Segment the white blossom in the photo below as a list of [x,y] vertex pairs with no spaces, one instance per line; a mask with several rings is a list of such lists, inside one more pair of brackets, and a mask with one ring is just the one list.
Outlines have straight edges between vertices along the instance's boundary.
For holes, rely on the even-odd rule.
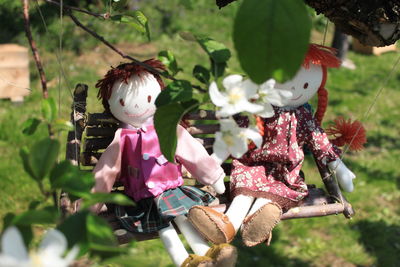
[[282,89],[275,89],[275,83],[276,83],[274,79],[270,79],[260,85],[258,92],[259,100],[257,101],[263,105],[263,110],[259,112],[256,112],[256,114],[262,117],[267,118],[274,116],[274,111],[272,105],[279,107],[285,106],[292,97],[293,93],[291,91]]
[[12,226],[5,230],[1,239],[1,244],[2,250],[0,254],[0,267],[66,267],[70,265],[76,257],[79,251],[78,247],[73,247],[69,253],[64,258],[63,256],[67,248],[67,241],[64,235],[60,231],[53,229],[48,231],[41,242],[37,251],[28,252],[28,251],[23,242],[22,236],[16,227]]
[[264,109],[263,105],[252,103],[248,100],[255,97],[259,86],[249,80],[244,80],[243,82],[243,77],[240,75],[231,75],[226,77],[223,81],[223,85],[226,90],[225,92],[220,92],[215,82],[212,82],[209,88],[209,93],[211,101],[217,106],[222,108],[217,112],[217,116],[225,117],[229,116],[245,111],[252,113],[260,112]]
[[221,128],[220,131],[215,133],[215,141],[213,145],[213,157],[217,159],[221,163],[227,159],[231,155],[236,158],[239,158],[248,151],[249,140],[253,141],[257,147],[260,147],[262,142],[262,137],[257,130],[249,128],[240,128],[233,119],[229,118],[230,119],[221,119],[220,124]]

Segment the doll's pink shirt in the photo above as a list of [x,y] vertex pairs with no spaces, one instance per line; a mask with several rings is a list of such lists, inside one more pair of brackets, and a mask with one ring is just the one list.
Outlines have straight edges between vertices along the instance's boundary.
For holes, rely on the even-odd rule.
[[[133,150],[129,161],[132,167],[136,169],[143,165],[143,161],[147,161],[151,158],[159,159],[163,163],[162,155],[158,144],[150,150],[153,150],[146,155],[134,147],[138,147],[139,134],[135,133],[138,131],[145,135],[153,129],[151,122],[146,124],[140,130],[132,127],[128,129],[118,129],[115,134],[114,139],[102,155],[93,171],[95,175],[95,186],[92,192],[110,192],[116,179],[122,178],[125,185],[125,193],[137,201],[144,198],[156,196],[169,189],[172,189],[182,185],[183,181],[180,171],[181,164],[201,183],[206,185],[213,184],[225,175],[224,171],[213,158],[209,156],[207,152],[202,145],[187,132],[182,126],[178,125],[177,131],[178,139],[177,147],[175,157],[177,161],[177,173],[170,169],[162,178],[156,169],[154,176],[152,170],[139,170],[139,175],[130,181],[126,181],[127,177],[121,167],[122,161],[127,162],[121,155],[126,152],[122,150],[122,143],[126,143],[127,137]],[[91,210],[98,212],[102,205],[97,205]]]

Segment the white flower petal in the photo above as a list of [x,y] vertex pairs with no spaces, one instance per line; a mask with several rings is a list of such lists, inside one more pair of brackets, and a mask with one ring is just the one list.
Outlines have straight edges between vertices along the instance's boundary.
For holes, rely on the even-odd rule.
[[224,106],[223,105],[222,109],[216,112],[217,117],[227,117],[238,113],[242,111],[243,110],[238,110],[235,106],[228,104]]
[[273,116],[274,116],[275,113],[273,108],[271,104],[267,103],[265,103],[263,107],[263,110],[259,112],[255,113],[259,116],[265,118],[269,118]]
[[262,84],[260,86],[260,91],[262,92],[266,91],[267,93],[271,88],[272,90],[275,86],[276,82],[274,79],[270,79],[268,80]]
[[243,77],[240,75],[234,74],[236,75],[230,75],[223,79],[222,83],[225,89],[229,90],[235,87],[239,86],[240,82],[242,81]]
[[213,81],[210,85],[209,89],[209,93],[211,101],[217,106],[223,106],[227,104],[227,97],[222,94],[218,89],[217,84],[214,82]]
[[217,160],[221,163],[225,161],[229,156],[228,146],[226,144],[223,140],[221,132],[216,132],[215,135],[215,140],[213,146],[213,157],[218,159]]
[[226,118],[228,119],[223,119],[219,120],[219,122],[221,127],[221,131],[223,132],[228,131],[232,132],[236,132],[238,129],[239,128],[236,122],[236,121],[231,118]]
[[293,97],[293,92],[288,90],[282,89],[276,89],[283,98],[287,98],[289,99]]
[[25,246],[21,235],[19,231],[16,227],[12,226],[11,226],[4,231],[1,241],[2,253],[3,255],[8,256],[15,259],[19,261],[23,260],[27,260],[29,259],[27,250]]
[[244,132],[247,138],[253,141],[255,145],[259,148],[261,147],[263,138],[262,137],[260,133],[256,130],[249,128],[248,128],[244,130]]
[[245,100],[241,101],[237,104],[237,107],[240,107],[240,111],[238,112],[245,111],[252,113],[255,113],[260,112],[265,108],[262,105],[251,103]]
[[257,91],[259,88],[259,86],[250,80],[249,79],[242,82],[241,87],[244,90],[246,98],[249,99],[255,97],[256,97]]
[[231,155],[236,158],[239,158],[248,151],[248,145],[246,139],[247,138],[235,138],[234,146],[230,147]]
[[26,259],[22,261],[19,259],[15,259],[15,258],[0,254],[0,267],[29,267],[30,265],[28,259]]
[[50,229],[46,234],[39,247],[39,251],[43,251],[47,254],[58,256],[64,255],[63,254],[67,248],[67,241],[64,235],[59,231],[55,229]]

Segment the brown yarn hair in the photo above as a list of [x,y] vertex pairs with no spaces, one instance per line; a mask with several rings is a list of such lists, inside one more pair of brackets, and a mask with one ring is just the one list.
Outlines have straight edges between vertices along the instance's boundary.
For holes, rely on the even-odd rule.
[[[160,76],[156,71],[149,70],[142,66],[134,62],[129,63],[124,63],[112,68],[107,72],[105,76],[96,83],[95,87],[99,89],[97,96],[99,100],[102,100],[102,103],[106,111],[109,111],[109,107],[108,100],[110,99],[112,92],[112,88],[115,82],[122,79],[123,82],[128,83],[128,79],[133,75],[138,75],[139,77],[144,74],[152,74],[156,79],[162,90],[165,86]],[[158,60],[153,58],[142,62],[147,65],[158,71],[165,71],[166,67]]]

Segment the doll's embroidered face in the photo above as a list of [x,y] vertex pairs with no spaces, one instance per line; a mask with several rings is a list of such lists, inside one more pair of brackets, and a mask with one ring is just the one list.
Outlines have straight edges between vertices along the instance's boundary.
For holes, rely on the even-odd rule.
[[277,83],[274,88],[281,89],[289,90],[294,94],[287,102],[287,107],[297,107],[302,105],[308,102],[315,94],[319,88],[322,82],[323,76],[322,66],[310,63],[309,69],[302,66],[293,79],[286,82],[282,84]]
[[129,78],[127,83],[120,81],[118,81],[113,85],[111,97],[108,101],[111,113],[119,120],[125,123],[139,128],[146,120],[154,115],[156,109],[155,100],[161,91],[161,88],[155,77],[151,74],[147,73],[141,73],[140,76],[136,75],[133,75]]

